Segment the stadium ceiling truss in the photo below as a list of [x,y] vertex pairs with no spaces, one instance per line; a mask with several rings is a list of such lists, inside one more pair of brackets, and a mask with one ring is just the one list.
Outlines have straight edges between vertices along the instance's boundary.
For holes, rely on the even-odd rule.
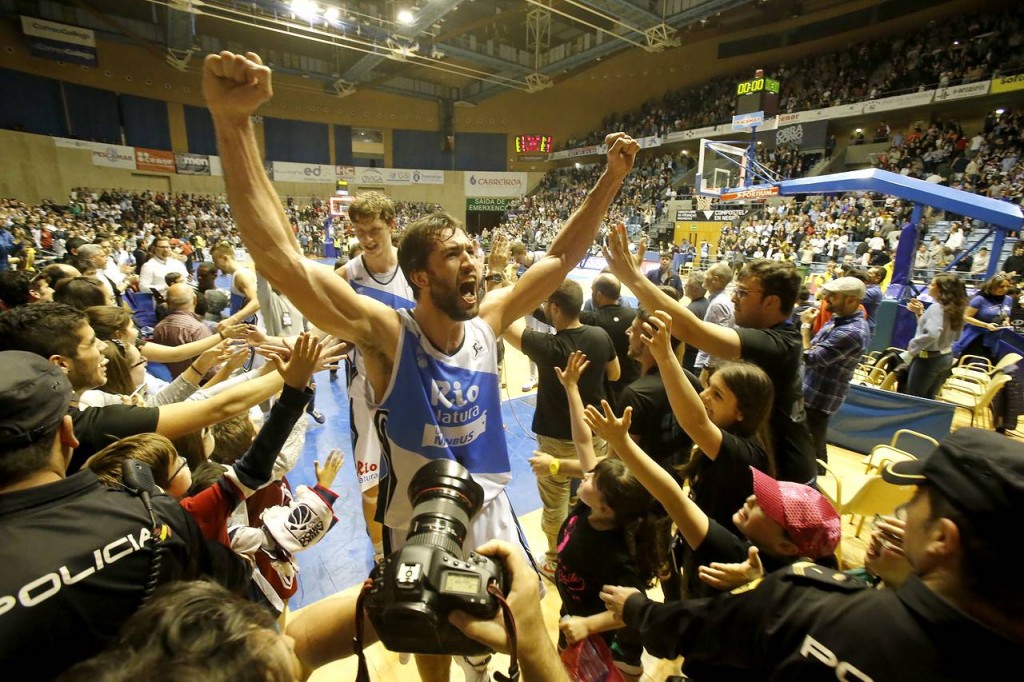
[[167,63],[181,70],[196,69],[202,53],[215,49],[251,49],[255,45],[279,55],[273,65],[278,71],[300,75],[321,82],[325,91],[344,96],[364,88],[470,106],[509,90],[537,92],[622,50],[635,49],[657,52],[680,45],[690,31],[713,27],[737,15],[728,13],[750,5],[750,12],[766,21],[794,11],[789,7],[800,0],[134,0],[30,0],[22,4],[39,6],[38,16],[58,20],[43,5],[63,7],[61,17],[118,39],[141,43],[146,49],[163,51]]

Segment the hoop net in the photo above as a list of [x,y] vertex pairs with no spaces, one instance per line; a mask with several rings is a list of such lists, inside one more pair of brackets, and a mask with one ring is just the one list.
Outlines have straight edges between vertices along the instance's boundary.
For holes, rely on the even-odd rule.
[[697,206],[697,209],[703,211],[710,210],[714,201],[714,197],[710,196],[701,195],[697,194],[695,198]]

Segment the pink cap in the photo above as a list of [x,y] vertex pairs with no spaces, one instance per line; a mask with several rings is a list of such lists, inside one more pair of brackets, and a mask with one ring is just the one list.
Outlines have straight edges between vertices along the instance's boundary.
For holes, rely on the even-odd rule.
[[811,558],[820,558],[833,553],[841,536],[840,519],[832,504],[817,490],[806,485],[787,481],[779,481],[752,467],[754,493],[759,505],[766,515],[783,528],[802,554]]

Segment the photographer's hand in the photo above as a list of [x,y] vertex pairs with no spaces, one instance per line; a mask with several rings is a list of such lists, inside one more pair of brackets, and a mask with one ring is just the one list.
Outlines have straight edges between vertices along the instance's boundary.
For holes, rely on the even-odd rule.
[[[540,606],[538,574],[529,566],[518,548],[506,542],[496,540],[487,543],[476,550],[479,554],[492,557],[504,564],[510,579],[510,584],[506,598],[512,610],[518,634],[518,656],[525,682],[568,682],[568,678],[547,632]],[[457,610],[449,614],[449,621],[465,635],[504,653],[509,653],[509,645],[502,615],[500,611],[492,620],[482,620]]]

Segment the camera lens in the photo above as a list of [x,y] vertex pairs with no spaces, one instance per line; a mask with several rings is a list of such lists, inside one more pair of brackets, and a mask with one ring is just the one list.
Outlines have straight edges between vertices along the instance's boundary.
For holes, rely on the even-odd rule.
[[433,461],[419,469],[409,484],[408,494],[414,508],[406,545],[427,545],[439,547],[454,556],[463,557],[462,547],[470,520],[479,510],[483,501],[483,489],[472,478],[469,472],[456,461],[444,459]]

